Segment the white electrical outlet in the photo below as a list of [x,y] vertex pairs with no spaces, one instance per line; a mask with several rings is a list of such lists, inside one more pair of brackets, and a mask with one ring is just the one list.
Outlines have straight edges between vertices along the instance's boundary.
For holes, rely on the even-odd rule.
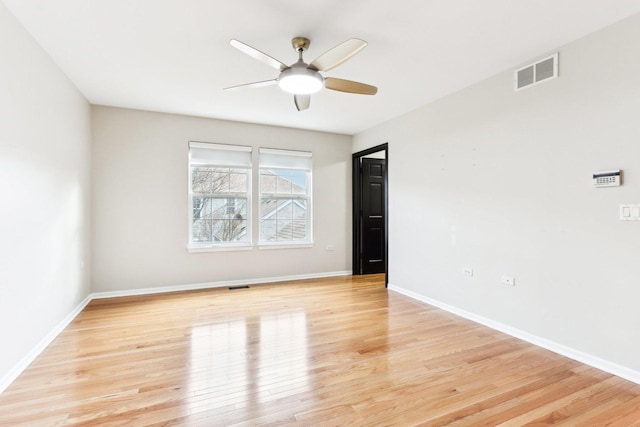
[[473,269],[469,267],[465,267],[464,269],[463,267],[462,274],[470,277],[473,276]]
[[332,245],[327,245],[326,247],[326,251],[332,251],[334,250],[334,246]]
[[502,276],[501,281],[502,284],[510,286],[515,286],[515,278],[511,276]]

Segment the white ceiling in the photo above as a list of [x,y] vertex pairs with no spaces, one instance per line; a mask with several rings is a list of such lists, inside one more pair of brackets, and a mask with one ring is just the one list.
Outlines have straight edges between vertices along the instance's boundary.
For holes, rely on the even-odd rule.
[[[356,133],[553,50],[567,43],[640,11],[640,0],[320,0],[313,1],[271,0],[2,0],[92,104],[97,104],[352,134]],[[288,64],[298,59],[289,42],[295,36],[306,36],[313,42],[304,58],[309,62],[323,52],[347,39],[355,37],[369,41],[369,46],[349,61],[323,75],[360,81],[378,86],[379,92],[374,96],[355,95],[326,90],[312,96],[311,109],[301,112],[296,111],[291,97],[276,86],[238,91],[222,91],[222,87],[276,78],[277,72],[228,45],[230,38],[236,38]]]

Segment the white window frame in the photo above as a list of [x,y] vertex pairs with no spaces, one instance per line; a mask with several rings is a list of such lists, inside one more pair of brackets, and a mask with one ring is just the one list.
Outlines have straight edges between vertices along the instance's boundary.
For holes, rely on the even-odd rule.
[[[313,211],[312,198],[313,188],[312,184],[313,172],[312,161],[313,163],[313,152],[287,150],[266,148],[260,148],[259,153],[258,172],[259,176],[258,181],[258,245],[259,249],[313,247]],[[273,199],[290,200],[300,199],[306,201],[306,239],[302,240],[290,240],[268,241],[262,240],[262,202],[263,198]],[[289,194],[267,193],[262,192],[262,184],[263,170],[280,170],[303,171],[306,173],[306,194]]]
[[[253,221],[252,210],[252,183],[253,179],[252,156],[252,147],[245,146],[209,143],[205,142],[189,141],[188,179],[188,243],[187,248],[189,252],[198,252],[240,250],[252,250],[253,244],[252,225]],[[219,198],[246,198],[246,223],[245,234],[248,238],[243,241],[193,242],[193,210],[194,198],[201,198],[194,194],[192,187],[192,167],[203,167],[222,168],[246,170],[247,174],[247,193],[220,193]]]

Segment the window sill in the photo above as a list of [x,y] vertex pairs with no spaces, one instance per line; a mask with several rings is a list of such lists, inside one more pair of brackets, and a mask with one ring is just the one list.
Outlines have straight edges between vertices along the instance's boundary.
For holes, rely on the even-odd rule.
[[226,245],[204,246],[187,246],[187,251],[190,253],[219,252],[234,251],[245,251],[252,250],[254,246],[250,245]]
[[255,246],[249,244],[245,245],[222,245],[200,246],[187,246],[187,252],[192,253],[218,252],[237,251],[249,251],[255,248],[262,250],[285,249],[314,248],[314,242],[302,242],[298,243],[286,242],[275,242],[273,243],[261,243]]
[[257,246],[259,250],[285,249],[309,248],[314,248],[314,242],[302,242],[298,243],[286,242],[279,242],[277,243],[261,243]]

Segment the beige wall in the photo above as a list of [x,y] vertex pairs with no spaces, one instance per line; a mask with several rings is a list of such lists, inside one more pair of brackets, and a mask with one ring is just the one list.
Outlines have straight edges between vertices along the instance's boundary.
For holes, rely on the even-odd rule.
[[[92,113],[93,149],[93,291],[102,292],[237,280],[350,271],[351,207],[350,172],[351,137],[333,134],[124,109],[95,106]],[[188,228],[188,144],[189,140],[254,146],[254,155],[259,147],[313,151],[313,215],[315,244],[313,248],[279,249],[221,252],[187,253]],[[254,174],[253,188],[257,189],[257,174]],[[333,252],[325,250],[328,245],[334,246]],[[254,221],[254,232],[258,224]]]
[[57,67],[17,22],[0,2],[0,197],[0,313],[0,392],[25,364],[31,351],[43,342],[52,331],[89,293],[89,216],[90,106]]
[[[353,152],[389,141],[390,223],[390,284],[618,365],[640,372],[640,222],[619,222],[618,211],[620,203],[640,203],[640,15],[559,49],[561,78],[515,93],[510,70],[467,89],[355,136]],[[593,189],[592,172],[623,168],[626,183],[620,188]],[[500,284],[501,275],[515,276],[515,288]],[[473,278],[461,275],[464,266],[474,268]]]

